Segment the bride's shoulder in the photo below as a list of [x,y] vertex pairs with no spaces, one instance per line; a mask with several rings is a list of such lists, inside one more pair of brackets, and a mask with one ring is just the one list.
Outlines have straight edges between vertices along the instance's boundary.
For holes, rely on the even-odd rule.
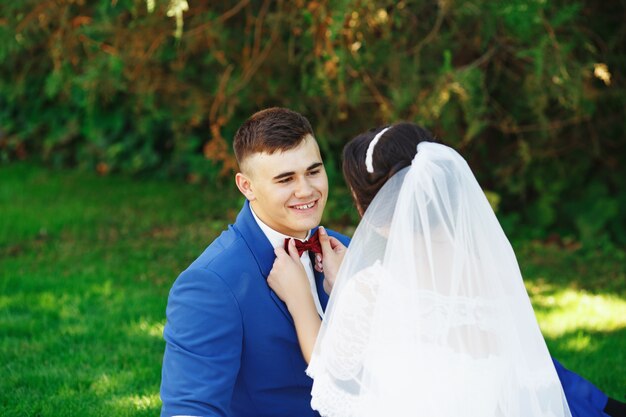
[[345,298],[350,297],[351,298],[355,296],[366,297],[369,301],[373,301],[376,297],[381,282],[389,274],[378,260],[375,263],[360,270],[350,277],[345,289]]
[[381,260],[376,260],[373,264],[362,269],[355,273],[352,278],[353,281],[362,282],[378,281],[382,277],[388,274],[388,272],[383,266],[380,261]]

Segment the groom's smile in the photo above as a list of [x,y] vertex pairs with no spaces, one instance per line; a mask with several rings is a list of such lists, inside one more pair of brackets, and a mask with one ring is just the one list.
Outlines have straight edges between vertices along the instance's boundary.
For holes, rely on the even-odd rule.
[[310,203],[302,205],[296,205],[292,207],[299,210],[306,210],[312,208],[316,203],[316,201]]
[[293,209],[302,214],[308,214],[316,209],[319,200],[315,200],[307,203],[297,203],[293,205],[289,206]]
[[288,236],[304,238],[309,230],[319,225],[328,195],[328,181],[318,146],[312,135],[307,135],[297,147],[282,152],[278,151],[271,154],[263,152],[253,154],[246,158],[241,171],[236,178],[238,187],[250,202],[252,208],[259,219],[273,229]]

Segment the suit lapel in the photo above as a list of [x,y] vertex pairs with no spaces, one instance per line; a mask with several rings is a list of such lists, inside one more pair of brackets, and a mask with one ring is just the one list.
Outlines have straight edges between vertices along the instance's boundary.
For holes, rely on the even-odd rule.
[[[319,272],[314,268],[313,269],[318,297],[323,311],[325,311],[327,303],[329,298],[323,288],[324,274]],[[309,256],[313,265],[315,265],[315,258],[314,253],[309,253]]]
[[[315,279],[317,294],[323,311],[325,311],[326,307],[329,297],[324,290],[323,285],[324,278],[324,274],[317,271],[314,267],[316,264],[315,259],[315,255],[313,252],[309,252],[309,257],[313,266],[313,271]],[[311,230],[311,235],[317,232],[318,227]]]
[[[240,233],[250,251],[253,255],[259,268],[260,276],[266,281],[275,259],[274,249],[261,229],[256,222],[251,212],[247,199],[236,220],[234,226]],[[289,312],[285,303],[266,285],[267,289],[272,299],[288,320],[293,323],[293,320]]]

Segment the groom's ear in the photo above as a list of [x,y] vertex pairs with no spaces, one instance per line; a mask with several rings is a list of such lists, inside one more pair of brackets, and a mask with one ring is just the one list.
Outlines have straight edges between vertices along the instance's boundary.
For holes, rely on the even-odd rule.
[[248,201],[254,201],[255,197],[249,177],[242,173],[238,172],[235,177],[235,181],[237,186],[241,193],[245,196]]

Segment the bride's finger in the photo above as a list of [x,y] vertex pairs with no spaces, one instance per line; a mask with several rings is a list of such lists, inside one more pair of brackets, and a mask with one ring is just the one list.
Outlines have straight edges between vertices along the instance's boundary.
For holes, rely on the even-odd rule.
[[347,249],[346,248],[346,246],[340,241],[336,238],[331,236],[329,236],[329,245],[334,251],[338,249],[341,250]]
[[275,248],[274,251],[277,258],[280,258],[288,254],[282,247],[279,246]]
[[298,261],[299,262],[300,257],[298,253],[298,251],[295,244],[295,241],[292,237],[289,241],[288,246],[289,255],[294,261]]
[[320,244],[322,251],[322,255],[327,253],[332,250],[332,246],[330,240],[330,239],[334,239],[333,238],[329,236],[327,232],[323,226],[320,226],[318,230],[319,230],[319,238]]

